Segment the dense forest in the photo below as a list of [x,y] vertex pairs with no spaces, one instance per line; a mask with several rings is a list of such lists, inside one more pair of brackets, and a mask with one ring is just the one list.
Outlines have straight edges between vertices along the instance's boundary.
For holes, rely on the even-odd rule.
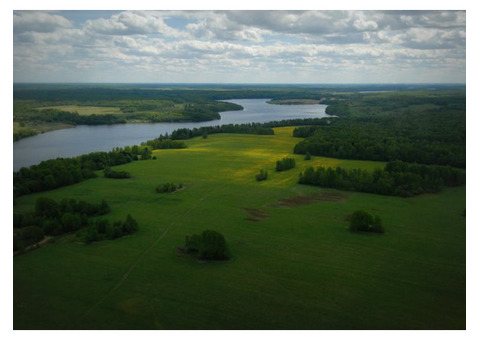
[[449,92],[435,93],[422,92],[418,93],[409,93],[370,95],[349,102],[331,106],[331,111],[339,115],[339,119],[332,119],[329,125],[313,127],[299,127],[294,132],[294,136],[306,138],[295,146],[294,152],[298,154],[309,154],[345,159],[353,159],[383,161],[399,160],[427,164],[447,165],[464,168],[466,164],[466,133],[465,94],[461,92]]

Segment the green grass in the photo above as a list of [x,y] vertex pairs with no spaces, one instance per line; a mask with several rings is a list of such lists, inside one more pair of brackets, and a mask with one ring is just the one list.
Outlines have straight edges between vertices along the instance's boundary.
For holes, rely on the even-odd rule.
[[98,115],[111,114],[124,114],[119,107],[115,107],[93,106],[69,105],[62,105],[60,106],[55,106],[43,107],[39,108],[40,110],[49,109],[57,109],[62,111],[71,112],[76,112],[80,115],[90,115],[94,114]]
[[[55,243],[14,258],[14,329],[466,329],[465,233],[465,187],[449,189],[439,194],[404,198],[345,192],[346,199],[341,201],[319,201],[307,205],[280,207],[274,205],[282,198],[334,191],[296,184],[299,172],[308,166],[332,166],[372,168],[383,167],[383,163],[343,160],[315,157],[309,161],[291,153],[297,139],[291,137],[292,128],[279,128],[274,136],[218,135],[188,140],[188,149],[155,151],[156,160],[140,161],[117,167],[132,174],[132,179],[120,181],[101,177],[53,191],[20,198],[14,209],[19,212],[32,210],[36,197],[48,196],[58,200],[67,197],[97,202],[105,198],[111,207],[110,219],[124,219],[129,212],[139,222],[140,232],[121,239],[83,246],[73,235],[58,239]],[[185,236],[205,230],[214,229],[225,235],[233,256],[231,262],[203,263],[177,255],[176,247],[183,244]],[[351,234],[345,217],[361,208],[382,217],[386,231],[384,235]],[[183,183],[185,189],[168,195],[155,194],[155,186],[166,182]],[[276,161],[287,156],[296,158],[296,168],[278,173],[274,171]],[[257,222],[249,221],[245,207],[266,212],[266,217]],[[257,182],[254,177],[262,167],[270,173],[267,181]]]

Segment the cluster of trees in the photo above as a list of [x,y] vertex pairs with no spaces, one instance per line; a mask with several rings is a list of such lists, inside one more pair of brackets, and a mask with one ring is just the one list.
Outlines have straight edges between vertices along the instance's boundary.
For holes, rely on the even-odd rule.
[[124,179],[131,178],[131,174],[129,172],[123,171],[117,171],[113,170],[109,167],[106,167],[103,172],[104,172],[104,177],[107,178],[120,179]]
[[[456,140],[447,140],[446,136],[430,139],[426,136],[421,137],[410,134],[413,130],[407,127],[403,127],[395,132],[389,132],[390,127],[375,126],[377,122],[362,122],[355,125],[354,122],[337,121],[330,129],[319,129],[313,136],[298,143],[294,148],[294,153],[301,154],[308,152],[315,155],[345,159],[355,159],[381,161],[387,161],[398,159],[409,162],[428,164],[434,164],[449,165],[457,167],[465,167],[466,159],[465,139],[461,135],[457,135]],[[430,129],[424,128],[427,133]],[[393,122],[391,126],[395,126]]]
[[158,193],[170,193],[174,192],[183,188],[183,186],[182,184],[178,184],[178,185],[168,182],[170,183],[165,183],[157,186],[155,190]]
[[410,164],[400,161],[388,162],[383,170],[377,169],[372,172],[359,169],[328,168],[320,167],[316,169],[310,167],[300,174],[299,183],[323,187],[387,195],[402,196],[406,197],[426,193],[432,193],[440,191],[443,186],[456,186],[465,184],[466,179],[464,171],[449,166],[427,165]]
[[38,242],[46,235],[60,235],[66,233],[74,232],[90,224],[90,218],[103,215],[110,212],[110,208],[104,200],[97,204],[80,201],[73,199],[63,199],[58,203],[53,199],[45,197],[39,197],[35,203],[35,209],[33,213],[17,214],[13,214],[13,224],[14,232],[13,245],[14,251],[22,250],[29,246]]
[[276,162],[276,171],[278,172],[283,171],[294,168],[296,164],[294,158],[285,157],[283,159]]
[[116,221],[112,223],[108,220],[104,219],[99,219],[92,223],[86,228],[78,232],[77,235],[80,238],[87,244],[94,242],[106,240],[111,240],[115,239],[134,233],[140,229],[137,222],[129,213],[124,221]]
[[349,226],[349,230],[353,232],[362,232],[381,233],[385,232],[382,221],[378,215],[374,217],[369,213],[362,210],[358,210],[353,213],[351,217]]
[[151,150],[149,146],[141,147],[137,146],[132,147],[116,148],[109,152],[95,152],[71,158],[60,158],[44,161],[37,165],[22,168],[13,174],[14,198],[26,194],[54,189],[60,187],[78,183],[87,179],[96,177],[94,171],[105,169],[114,166],[128,163],[136,160],[151,159]]
[[184,251],[188,253],[196,254],[200,260],[226,260],[231,257],[225,238],[222,234],[216,231],[210,230],[204,230],[200,235],[194,234],[190,236],[186,236],[185,239]]
[[258,181],[262,181],[267,179],[268,174],[266,170],[262,169],[261,169],[259,173],[256,176],[256,180]]
[[26,194],[48,190],[77,183],[96,176],[92,168],[84,166],[79,158],[58,158],[57,159],[44,161],[37,165],[32,166],[28,168],[21,168],[18,172],[14,172],[13,177],[13,184],[14,198]]
[[150,147],[154,150],[163,149],[180,149],[187,148],[187,146],[184,142],[167,138],[163,138],[163,135],[162,138],[152,139],[154,140],[148,140],[147,142],[143,143],[142,144],[142,145],[146,145]]

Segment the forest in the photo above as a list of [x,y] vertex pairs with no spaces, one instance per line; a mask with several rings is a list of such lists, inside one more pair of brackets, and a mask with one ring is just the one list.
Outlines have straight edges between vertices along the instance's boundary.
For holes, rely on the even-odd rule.
[[382,161],[398,160],[426,164],[449,165],[455,167],[466,168],[466,135],[465,94],[461,92],[423,93],[407,93],[374,95],[366,96],[356,100],[329,106],[329,111],[338,115],[340,119],[332,119],[329,125],[315,127],[299,127],[294,132],[294,136],[304,138],[294,148],[294,153],[315,155],[345,159],[352,159]]
[[385,195],[390,195],[406,197],[427,193],[434,193],[438,192],[445,186],[460,186],[466,183],[465,171],[448,166],[432,165],[423,165],[398,161],[394,161],[386,164],[385,169],[377,169],[372,172],[360,169],[345,169],[340,167],[332,168],[319,167],[315,169],[310,167],[300,174],[299,183],[313,185],[325,188],[334,188],[344,190],[363,192]]

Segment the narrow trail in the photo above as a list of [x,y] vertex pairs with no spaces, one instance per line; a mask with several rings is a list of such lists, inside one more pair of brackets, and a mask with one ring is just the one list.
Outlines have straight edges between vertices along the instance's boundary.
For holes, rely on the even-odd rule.
[[[173,227],[176,221],[172,221],[161,235],[153,241],[153,243],[140,253],[132,264],[128,268],[117,283],[104,295],[94,304],[90,307],[77,319],[75,321],[73,325],[70,329],[78,329],[84,319],[96,308],[109,298],[123,283],[127,279],[138,264],[144,257],[148,252],[158,245],[160,241],[164,238]],[[185,212],[184,216],[187,216],[191,211],[197,207],[199,203],[203,201],[211,192],[207,192],[199,199]]]

